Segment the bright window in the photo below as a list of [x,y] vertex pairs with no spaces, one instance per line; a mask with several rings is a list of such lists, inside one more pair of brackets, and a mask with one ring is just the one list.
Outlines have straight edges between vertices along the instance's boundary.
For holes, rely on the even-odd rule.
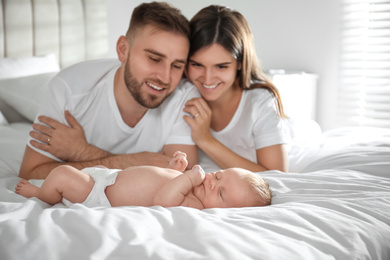
[[343,0],[342,41],[340,75],[340,84],[338,100],[337,114],[338,120],[340,125],[350,125],[373,126],[390,128],[390,1],[376,0]]

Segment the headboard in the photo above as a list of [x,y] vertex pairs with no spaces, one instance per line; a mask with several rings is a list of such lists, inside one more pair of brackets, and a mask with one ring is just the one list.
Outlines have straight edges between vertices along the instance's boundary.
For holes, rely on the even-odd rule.
[[52,53],[56,54],[60,67],[63,68],[81,61],[99,58],[106,57],[108,52],[108,44],[107,7],[106,0],[0,0],[0,58],[5,57],[13,58],[22,57],[38,56]]
[[[50,70],[55,66],[57,70],[82,61],[108,57],[107,0],[0,0],[0,62],[0,70],[0,125],[16,122],[32,122],[42,101],[48,82],[52,76],[48,75],[38,75],[32,79],[25,79],[25,71],[18,66],[26,64],[26,60],[34,60],[33,65],[28,65],[28,72],[32,74],[33,68],[37,69],[40,73],[44,73],[45,65],[41,63],[37,64],[37,60],[44,60],[46,64],[50,59]],[[10,63],[18,65],[16,70]],[[2,80],[4,75],[11,79]],[[56,56],[55,60],[52,54]]]

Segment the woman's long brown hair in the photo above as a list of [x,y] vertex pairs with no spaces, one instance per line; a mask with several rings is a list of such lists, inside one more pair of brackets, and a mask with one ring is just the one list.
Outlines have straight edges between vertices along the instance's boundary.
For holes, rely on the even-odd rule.
[[202,48],[212,44],[217,43],[224,47],[241,65],[241,69],[237,73],[237,79],[239,87],[245,90],[260,88],[266,89],[275,97],[280,117],[286,118],[283,107],[280,94],[278,90],[269,78],[261,69],[256,53],[254,45],[253,36],[248,23],[241,13],[224,6],[211,5],[199,11],[190,21],[191,34],[190,39],[190,48],[189,57]]

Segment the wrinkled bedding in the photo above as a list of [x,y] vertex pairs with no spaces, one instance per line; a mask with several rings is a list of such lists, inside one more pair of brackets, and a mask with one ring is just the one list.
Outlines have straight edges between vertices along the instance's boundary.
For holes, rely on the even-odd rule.
[[269,183],[273,196],[272,205],[267,207],[199,210],[181,207],[164,208],[159,206],[147,207],[89,208],[76,204],[68,208],[61,203],[51,206],[35,198],[27,199],[14,193],[14,187],[19,180],[17,174],[25,146],[29,124],[13,124],[0,127],[0,259],[217,259],[390,259],[390,130],[371,128],[343,128],[321,134],[309,142],[296,142],[290,152],[290,173],[271,171],[260,173]]

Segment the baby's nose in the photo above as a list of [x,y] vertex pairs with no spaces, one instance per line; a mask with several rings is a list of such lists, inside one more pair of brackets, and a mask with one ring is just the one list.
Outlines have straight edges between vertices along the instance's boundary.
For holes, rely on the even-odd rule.
[[214,178],[212,175],[213,174],[207,173],[206,172],[205,179],[206,180],[207,180],[209,187],[210,190],[213,190],[215,185]]
[[212,177],[211,173],[206,173],[205,175],[205,179],[210,180],[214,179],[213,178],[213,175]]

